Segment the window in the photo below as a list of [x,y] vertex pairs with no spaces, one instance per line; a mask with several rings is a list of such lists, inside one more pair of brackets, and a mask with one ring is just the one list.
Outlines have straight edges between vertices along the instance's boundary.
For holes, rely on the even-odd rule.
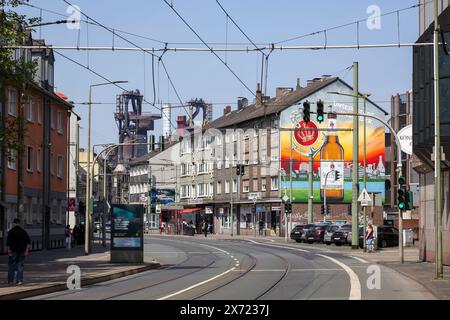
[[208,163],[203,161],[199,163],[198,164],[198,169],[197,167],[198,173],[198,174],[207,173],[208,171]]
[[228,193],[226,194],[230,193],[230,183],[229,181],[225,181],[225,193]]
[[54,129],[54,115],[53,108],[54,107],[50,106],[50,117],[51,129]]
[[249,180],[244,180],[243,183],[243,191],[244,193],[248,193],[249,191]]
[[271,190],[278,190],[278,177],[271,177]]
[[63,120],[62,113],[63,112],[59,111],[57,113],[57,132],[61,134],[63,134]]
[[217,194],[221,194],[222,192],[222,186],[221,181],[218,181],[217,184],[217,188],[216,192]]
[[190,197],[190,186],[188,185],[182,185],[181,188],[181,198],[185,198]]
[[225,168],[229,168],[230,166],[229,156],[227,156],[229,155],[225,156]]
[[37,118],[38,124],[42,124],[42,106],[40,102],[37,102]]
[[190,165],[186,163],[182,163],[181,168],[181,175],[184,176],[189,175],[190,173]]
[[13,169],[14,170],[16,169],[17,155],[17,151],[13,149],[8,149],[8,157],[7,161],[8,163],[7,165],[9,169]]
[[236,193],[237,191],[237,181],[235,178],[233,181],[233,193]]
[[58,156],[57,161],[57,174],[58,178],[62,178],[63,176],[63,156]]
[[233,162],[232,166],[235,167],[237,166],[237,156],[235,155],[233,155]]
[[50,171],[51,175],[54,175],[54,157],[53,153],[51,153],[50,158]]
[[219,157],[217,160],[217,169],[220,169],[218,170],[222,169],[222,159]]
[[16,116],[17,112],[17,93],[16,89],[10,88],[8,91],[8,114],[11,115]]
[[212,196],[213,194],[213,183],[209,183],[209,187],[208,190],[209,196]]
[[222,145],[222,137],[220,136],[216,136],[215,138],[216,144],[217,146]]
[[229,143],[231,139],[230,138],[230,134],[226,134],[225,137],[225,143]]
[[27,171],[32,172],[33,172],[33,166],[34,168],[33,159],[33,147],[29,146],[27,148]]
[[27,116],[27,120],[30,122],[34,122],[34,102],[32,97],[30,97],[28,104]]
[[208,184],[204,183],[201,183],[197,185],[197,194],[199,197],[203,197],[208,195]]
[[266,181],[264,178],[262,181],[261,187],[261,191],[267,191],[266,185]]

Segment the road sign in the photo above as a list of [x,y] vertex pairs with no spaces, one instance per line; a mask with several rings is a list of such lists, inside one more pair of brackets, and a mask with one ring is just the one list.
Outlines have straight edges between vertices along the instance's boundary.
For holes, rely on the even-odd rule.
[[156,204],[155,212],[158,214],[161,213],[161,205],[160,204]]
[[68,205],[68,211],[76,211],[77,207],[76,202],[76,198],[69,198]]
[[359,197],[357,201],[360,202],[361,202],[361,206],[371,206],[372,202],[372,200],[366,189],[364,188]]
[[285,194],[282,198],[283,202],[287,202],[290,198],[286,195]]

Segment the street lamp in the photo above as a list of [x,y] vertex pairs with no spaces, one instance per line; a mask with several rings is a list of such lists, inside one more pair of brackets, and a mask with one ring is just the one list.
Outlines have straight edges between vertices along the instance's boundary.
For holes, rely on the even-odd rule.
[[89,100],[88,123],[87,146],[87,173],[86,182],[87,180],[86,188],[86,192],[85,231],[85,254],[87,255],[91,253],[91,245],[90,241],[91,235],[90,236],[91,228],[92,218],[90,214],[92,193],[90,174],[91,170],[91,164],[90,160],[91,154],[91,120],[92,98],[92,88],[95,87],[108,85],[113,84],[126,83],[129,81],[115,81],[113,82],[109,82],[90,85],[89,92]]

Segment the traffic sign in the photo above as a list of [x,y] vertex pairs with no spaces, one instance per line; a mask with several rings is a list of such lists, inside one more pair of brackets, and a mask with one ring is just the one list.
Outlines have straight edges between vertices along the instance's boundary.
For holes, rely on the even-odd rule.
[[69,198],[68,205],[68,211],[76,211],[77,209],[76,198]]
[[285,194],[282,198],[283,202],[287,202],[290,198],[286,195]]
[[156,204],[155,214],[156,213],[158,214],[161,213],[161,205],[160,204]]
[[361,206],[371,206],[372,204],[372,200],[366,189],[364,188],[359,197],[357,201],[360,202],[361,202]]

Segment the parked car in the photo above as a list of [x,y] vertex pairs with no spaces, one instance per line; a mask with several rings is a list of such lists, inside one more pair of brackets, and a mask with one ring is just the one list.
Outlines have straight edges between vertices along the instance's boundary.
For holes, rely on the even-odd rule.
[[305,225],[304,225],[300,239],[299,243],[300,242],[307,242],[306,235],[306,234],[308,231],[316,226],[315,224],[307,224]]
[[295,242],[300,242],[301,240],[301,236],[303,232],[303,229],[305,225],[296,225],[292,230],[290,234],[290,237],[291,239],[297,241]]
[[319,224],[307,230],[305,237],[307,242],[311,244],[314,242],[323,242],[324,240],[324,236],[326,228],[327,230],[328,224]]
[[351,237],[352,225],[350,224],[345,224],[335,231],[333,233],[331,237],[331,242],[339,246],[343,244],[348,244],[348,240],[349,234]]
[[326,229],[325,230],[324,234],[324,238],[323,240],[326,245],[331,245],[332,241],[332,237],[333,233],[339,229],[340,227],[340,225],[336,225],[332,224],[333,225],[328,225]]

